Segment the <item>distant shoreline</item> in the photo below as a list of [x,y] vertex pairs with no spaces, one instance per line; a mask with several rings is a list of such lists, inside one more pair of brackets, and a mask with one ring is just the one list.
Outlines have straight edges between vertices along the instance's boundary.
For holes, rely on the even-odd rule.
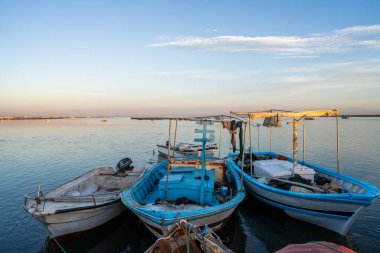
[[[0,116],[0,120],[45,120],[66,119],[76,119],[95,118],[93,119],[100,118],[106,118],[125,117],[129,117],[131,116]],[[339,117],[343,117],[347,116],[350,118],[359,117],[380,117],[380,114],[367,115],[363,115],[351,114],[353,115],[347,114],[341,114],[343,115],[339,115]],[[164,119],[161,117],[130,117],[132,118],[130,119],[139,120],[153,120]],[[179,117],[180,120],[184,117]],[[177,117],[172,117],[175,118]]]
[[0,117],[0,120],[44,120],[63,119],[68,119],[93,118],[111,118],[109,117],[102,117],[84,116],[2,116],[4,117]]

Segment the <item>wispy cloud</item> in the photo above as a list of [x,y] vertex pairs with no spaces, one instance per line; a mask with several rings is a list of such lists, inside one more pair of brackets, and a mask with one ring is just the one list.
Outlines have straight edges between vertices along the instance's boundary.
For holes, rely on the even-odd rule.
[[270,53],[279,56],[313,56],[324,53],[334,53],[345,52],[360,49],[380,49],[380,25],[372,25],[370,26],[356,26],[332,31],[328,33],[323,33],[313,34],[306,36],[242,36],[228,35],[212,37],[196,37],[192,36],[169,39],[167,38],[160,43],[150,44],[151,47],[191,48],[196,49],[218,50],[222,51],[241,52]]
[[380,59],[368,59],[370,60],[323,64],[317,64],[305,67],[283,69],[282,76],[271,82],[284,90],[286,90],[288,95],[297,95],[305,93],[326,92],[330,93],[332,92],[341,94],[346,93],[358,92],[367,89],[380,89],[380,76],[379,72],[380,66]]
[[184,77],[190,79],[198,79],[212,81],[228,81],[243,80],[250,77],[256,73],[255,71],[232,71],[224,72],[217,70],[189,70],[185,71],[161,71],[145,73],[147,75],[151,75],[165,77]]

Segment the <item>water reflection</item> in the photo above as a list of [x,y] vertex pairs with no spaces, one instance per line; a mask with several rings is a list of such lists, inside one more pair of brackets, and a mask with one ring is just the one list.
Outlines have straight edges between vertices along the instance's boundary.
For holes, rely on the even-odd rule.
[[[325,229],[290,218],[280,210],[273,208],[262,203],[249,195],[246,199],[231,217],[228,223],[222,230],[217,233],[224,244],[235,252],[251,252],[260,253],[273,252],[282,248],[291,243],[306,243],[312,241],[327,241],[346,246],[357,251],[364,252],[350,235],[344,237]],[[121,215],[115,219],[100,227],[68,240],[62,243],[63,248],[68,252],[126,252],[131,253],[138,252],[142,252],[155,242],[156,238],[147,230],[143,224],[134,214],[127,210]],[[41,251],[44,253],[52,253],[61,252],[54,242],[47,238]]]
[[[100,227],[86,232],[71,239],[69,239],[61,243],[62,247],[68,252],[126,252],[131,253],[144,252],[156,239],[145,227],[141,221],[132,213],[127,209],[123,214]],[[62,252],[51,239],[47,238],[41,252],[46,253],[51,253]]]
[[260,202],[252,196],[248,196],[248,198],[243,202],[238,211],[241,221],[240,227],[241,226],[247,238],[245,245],[246,252],[273,252],[282,248],[291,243],[306,243],[312,241],[327,241],[346,246],[355,250],[359,249],[350,236],[345,237],[323,228],[307,223],[299,221],[287,216],[284,212]]

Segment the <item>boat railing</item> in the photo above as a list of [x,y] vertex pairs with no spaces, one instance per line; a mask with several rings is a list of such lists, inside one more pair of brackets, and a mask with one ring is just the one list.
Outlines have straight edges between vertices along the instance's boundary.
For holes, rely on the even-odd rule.
[[43,194],[40,190],[36,190],[36,191],[29,192],[25,194],[24,199],[24,208],[26,208],[27,209],[31,202],[35,201],[36,203],[36,208],[37,210],[39,205],[42,205],[42,212],[44,209],[45,204],[47,201],[62,202],[82,202],[87,201],[85,202],[92,201],[94,205],[95,206],[96,206],[100,203],[102,203],[106,200],[116,200],[121,197],[120,196],[121,191],[116,191],[104,193],[98,193],[81,196],[67,196],[53,197],[49,197]]

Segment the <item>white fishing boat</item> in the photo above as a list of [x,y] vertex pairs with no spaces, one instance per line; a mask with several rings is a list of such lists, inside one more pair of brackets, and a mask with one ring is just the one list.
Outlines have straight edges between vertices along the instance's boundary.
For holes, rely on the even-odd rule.
[[[189,157],[196,156],[200,157],[202,153],[202,145],[197,144],[185,143],[179,143],[178,145],[170,147],[171,151],[171,156],[174,157],[183,157],[181,156]],[[216,144],[209,144],[205,146],[206,157],[213,157],[214,155],[214,151],[218,149],[218,148]],[[160,156],[162,156],[166,158],[168,157],[168,142],[167,145],[157,145],[158,151]]]
[[117,170],[111,167],[102,167],[96,168],[73,180],[68,182],[44,195],[39,187],[36,192],[26,193],[25,198],[24,207],[26,211],[43,224],[47,229],[50,237],[59,239],[65,236],[84,231],[97,227],[116,217],[125,210],[120,200],[122,190],[131,187],[145,170],[145,168],[135,168],[129,165],[133,162],[128,158],[122,160],[118,163]]
[[[222,159],[216,158],[206,158],[205,152],[202,152],[202,157],[176,158],[170,158],[170,147],[168,153],[169,159],[163,161],[154,166],[146,173],[141,178],[132,188],[124,191],[122,195],[122,203],[140,218],[151,232],[157,237],[166,236],[175,224],[184,219],[201,228],[207,225],[215,231],[219,229],[224,225],[245,196],[242,184],[238,175],[234,169]],[[213,130],[206,130],[206,125],[212,122],[202,122],[203,126],[203,130],[195,130],[196,133],[203,133],[203,138],[195,139],[196,142],[201,142],[204,148],[205,143],[213,140]],[[211,137],[206,139],[206,133],[210,133]]]
[[250,125],[252,121],[258,118],[266,118],[276,126],[282,117],[293,119],[293,158],[277,154],[273,152],[254,152],[235,154],[231,154],[228,160],[239,174],[243,174],[245,189],[258,199],[274,207],[282,209],[285,213],[294,218],[320,226],[336,232],[342,235],[346,234],[362,210],[375,202],[380,193],[378,188],[371,184],[341,173],[339,169],[339,132],[337,126],[337,171],[330,170],[317,165],[298,160],[298,129],[297,125],[303,123],[302,118],[307,117],[334,116],[338,127],[338,110],[324,110],[322,111],[294,112],[272,111],[253,113],[234,113],[244,119],[249,118],[245,122]]

